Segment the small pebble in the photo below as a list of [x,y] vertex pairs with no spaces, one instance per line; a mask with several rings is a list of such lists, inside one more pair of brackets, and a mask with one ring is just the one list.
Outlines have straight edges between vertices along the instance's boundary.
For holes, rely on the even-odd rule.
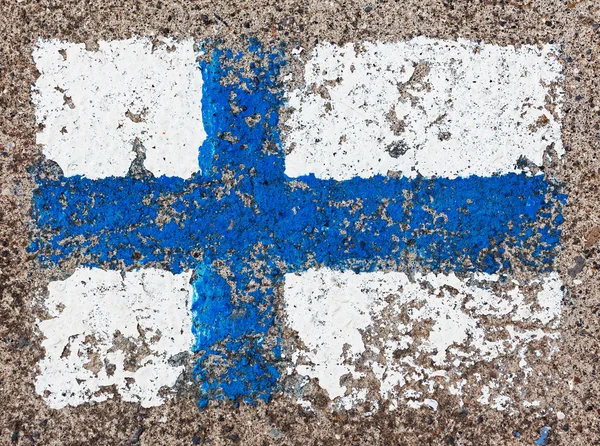
[[439,405],[437,401],[433,399],[425,399],[423,403],[428,407],[433,410],[436,411],[438,410]]

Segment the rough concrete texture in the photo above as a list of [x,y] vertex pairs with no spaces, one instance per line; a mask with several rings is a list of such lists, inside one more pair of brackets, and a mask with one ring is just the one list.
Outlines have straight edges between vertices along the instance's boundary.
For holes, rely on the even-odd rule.
[[[475,445],[534,444],[543,426],[551,427],[546,444],[577,445],[600,444],[600,385],[596,376],[600,343],[600,277],[597,273],[600,244],[600,213],[598,206],[600,167],[596,155],[600,145],[599,61],[600,41],[600,3],[592,1],[429,1],[263,1],[98,1],[94,2],[5,0],[0,4],[0,244],[0,444],[244,444],[251,445],[450,444]],[[400,408],[392,412],[380,411],[367,416],[360,407],[347,411],[329,411],[325,395],[313,394],[314,414],[279,394],[270,403],[251,406],[221,402],[199,411],[193,394],[182,390],[176,398],[162,406],[147,409],[116,399],[107,402],[57,410],[50,409],[33,390],[37,364],[44,353],[34,323],[50,273],[39,268],[35,256],[27,252],[32,226],[30,211],[34,182],[29,170],[42,153],[35,143],[36,124],[30,89],[38,75],[32,59],[32,46],[38,37],[84,42],[92,49],[98,40],[127,38],[135,35],[201,39],[217,38],[233,48],[241,44],[241,35],[255,36],[266,45],[283,41],[309,51],[319,40],[341,43],[370,40],[396,41],[420,35],[451,39],[464,38],[499,44],[532,44],[554,42],[562,46],[565,81],[563,140],[566,152],[563,161],[545,167],[568,186],[569,202],[563,213],[565,219],[558,269],[568,292],[564,304],[561,325],[563,344],[551,363],[535,366],[544,372],[529,383],[529,390],[543,400],[543,406],[511,414],[465,401],[467,410],[459,408],[456,400],[439,398],[439,410]],[[290,66],[289,71],[300,76],[302,66]],[[503,374],[502,368],[485,373]]]

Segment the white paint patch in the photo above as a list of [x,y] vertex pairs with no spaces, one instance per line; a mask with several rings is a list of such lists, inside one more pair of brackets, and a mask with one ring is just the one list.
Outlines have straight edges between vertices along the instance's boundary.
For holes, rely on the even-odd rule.
[[[400,395],[419,395],[424,385],[432,391],[441,378],[452,394],[459,394],[467,384],[461,371],[480,361],[491,361],[499,357],[523,352],[531,342],[548,342],[556,338],[563,294],[558,273],[545,274],[538,280],[523,285],[496,275],[478,273],[461,278],[453,274],[416,274],[413,278],[399,272],[355,273],[351,271],[341,272],[323,268],[285,276],[285,304],[288,325],[297,332],[306,349],[294,353],[295,370],[300,374],[316,379],[332,400],[342,396],[344,406],[348,406],[348,395],[360,401],[360,379],[374,377],[379,383],[379,396],[392,400],[403,399]],[[504,407],[507,402],[504,397],[498,397],[495,405]],[[343,383],[353,382],[351,390]]]
[[133,143],[137,137],[146,150],[145,167],[156,176],[166,175],[187,178],[199,170],[198,150],[206,136],[201,114],[202,76],[196,60],[197,54],[192,40],[177,42],[166,39],[154,48],[151,40],[144,37],[117,41],[100,41],[98,51],[86,51],[85,45],[55,40],[38,40],[32,56],[41,75],[32,89],[37,123],[42,126],[37,135],[37,143],[41,144],[45,155],[59,164],[66,176],[81,175],[92,179],[126,175],[134,158]]
[[165,401],[158,391],[164,386],[173,387],[184,366],[170,365],[168,360],[173,356],[189,350],[193,342],[191,327],[191,271],[176,275],[162,270],[148,269],[126,273],[122,278],[120,272],[95,269],[79,268],[67,280],[51,282],[48,287],[49,295],[45,303],[51,319],[39,321],[38,326],[45,338],[42,344],[46,353],[39,365],[40,371],[35,384],[36,392],[41,395],[50,407],[57,409],[70,405],[75,406],[88,402],[104,401],[113,396],[112,385],[125,401],[138,402],[144,407],[157,406]]
[[313,50],[305,68],[305,87],[288,94],[288,106],[293,109],[285,142],[290,153],[286,158],[286,174],[292,178],[313,173],[317,178],[345,180],[358,176],[366,178],[394,171],[406,177],[424,176],[453,178],[473,175],[484,176],[523,171],[515,165],[522,156],[540,167],[547,148],[552,147],[559,157],[563,154],[560,126],[562,91],[556,84],[562,79],[561,66],[556,56],[557,48],[549,44],[542,48],[526,45],[520,47],[492,45],[463,40],[453,41],[417,37],[412,40],[394,43],[370,43],[338,45],[323,42]]

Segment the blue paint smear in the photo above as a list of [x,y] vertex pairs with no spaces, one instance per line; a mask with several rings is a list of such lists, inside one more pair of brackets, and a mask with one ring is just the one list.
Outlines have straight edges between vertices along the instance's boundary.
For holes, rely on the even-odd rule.
[[548,438],[551,427],[545,426],[541,428],[540,432],[540,436],[536,441],[535,439],[534,444],[544,446],[546,446],[547,442],[546,444]]
[[[356,178],[348,181],[320,180],[311,175],[293,180],[284,175],[284,158],[278,128],[279,110],[283,103],[283,89],[278,75],[285,62],[281,47],[267,52],[253,40],[247,49],[255,61],[246,69],[235,67],[242,54],[213,45],[211,61],[200,64],[204,79],[202,105],[204,127],[208,135],[198,153],[202,172],[187,180],[166,177],[86,179],[79,176],[50,179],[40,176],[34,198],[33,214],[39,229],[30,248],[44,265],[57,265],[74,258],[88,266],[117,269],[153,266],[179,273],[187,269],[195,269],[193,312],[195,351],[200,357],[193,371],[200,387],[199,406],[224,398],[251,403],[268,400],[277,387],[281,357],[280,329],[275,320],[274,287],[281,285],[284,274],[322,265],[340,270],[371,271],[388,267],[462,273],[476,271],[507,273],[513,269],[512,259],[535,271],[551,271],[560,236],[561,210],[566,197],[548,177],[513,174],[490,177],[412,179],[378,176],[368,179]],[[261,117],[257,125],[245,120],[251,117]]]

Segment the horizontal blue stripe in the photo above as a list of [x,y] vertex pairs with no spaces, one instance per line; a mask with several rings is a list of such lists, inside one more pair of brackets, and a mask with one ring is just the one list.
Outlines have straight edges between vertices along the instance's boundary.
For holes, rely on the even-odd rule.
[[[57,263],[75,257],[84,259],[88,265],[113,268],[158,265],[177,273],[196,266],[198,258],[225,261],[235,266],[248,263],[258,243],[267,247],[273,259],[284,263],[287,272],[323,265],[340,269],[354,268],[372,270],[414,255],[418,266],[436,271],[481,271],[492,273],[512,269],[507,249],[514,251],[512,257],[536,270],[545,271],[550,267],[560,236],[560,196],[544,177],[509,174],[490,178],[473,177],[454,179],[395,179],[378,177],[341,182],[300,178],[306,188],[292,187],[289,181],[271,181],[261,185],[251,179],[240,181],[233,190],[220,197],[221,182],[204,182],[199,178],[187,182],[167,177],[140,180],[127,177],[92,180],[75,177],[41,182],[34,199],[34,214],[41,232],[32,246],[42,260]],[[245,195],[253,198],[249,208],[243,202]]]

